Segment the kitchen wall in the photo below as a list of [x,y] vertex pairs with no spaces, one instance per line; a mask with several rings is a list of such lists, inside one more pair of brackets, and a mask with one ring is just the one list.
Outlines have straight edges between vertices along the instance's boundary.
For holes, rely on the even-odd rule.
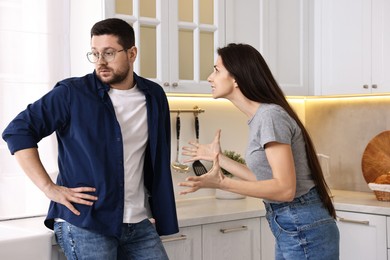
[[311,134],[318,151],[322,153],[330,156],[330,176],[327,181],[331,188],[356,191],[370,191],[365,180],[364,180],[361,168],[361,161],[363,153],[369,141],[378,134],[384,131],[390,130],[390,96],[383,96],[381,97],[362,97],[338,98],[306,99],[305,104],[306,125]]
[[[368,187],[363,177],[361,167],[361,160],[364,149],[370,140],[382,131],[390,130],[390,96],[382,97],[316,98],[289,98],[289,101],[305,124],[312,137],[318,153],[329,156],[329,174],[326,178],[331,188],[355,191],[371,192]],[[214,100],[210,98],[195,98],[169,97],[171,109],[188,109],[198,106],[206,111],[199,115],[200,123],[200,143],[206,143],[212,140],[217,129],[222,128],[221,144],[223,149],[234,150],[244,155],[247,141],[247,118],[239,110],[226,100]],[[180,146],[186,145],[189,140],[195,139],[194,122],[194,117],[192,113],[180,113],[182,128]],[[181,187],[176,187],[176,193],[177,199],[204,196],[214,196],[214,190],[202,190],[184,197],[177,194]],[[171,113],[172,139],[172,161],[176,155],[176,144],[175,121],[176,113]],[[174,184],[193,174],[193,171],[185,173],[173,172]],[[204,162],[207,168],[211,166],[208,162]],[[180,155],[180,161],[186,158]]]
[[[217,130],[221,128],[221,146],[223,150],[233,150],[244,156],[246,147],[248,130],[247,123],[248,118],[232,104],[228,101],[224,99],[214,99],[206,97],[169,97],[170,109],[192,109],[195,105],[206,111],[199,114],[200,130],[200,134],[199,143],[208,143],[212,141]],[[190,140],[195,140],[194,113],[180,113],[181,122],[180,145],[180,153],[183,145],[186,146]],[[176,199],[180,199],[207,196],[214,196],[216,190],[210,189],[200,190],[193,194],[184,195],[178,195],[178,193],[183,187],[177,187],[177,183],[183,180],[187,177],[194,174],[192,170],[191,163],[189,163],[190,171],[185,173],[172,172],[173,176],[173,181],[175,185]],[[304,100],[299,98],[292,98],[288,100],[303,121],[305,117]],[[176,139],[175,122],[177,113],[171,113],[171,121],[172,135],[171,148],[172,146],[171,158],[174,162],[176,155]],[[211,163],[202,161],[208,170],[211,167]],[[181,162],[187,158],[180,154],[179,159]]]

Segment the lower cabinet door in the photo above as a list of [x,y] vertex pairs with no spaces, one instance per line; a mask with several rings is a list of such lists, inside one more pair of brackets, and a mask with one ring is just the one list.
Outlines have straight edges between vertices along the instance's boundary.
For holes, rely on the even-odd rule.
[[337,211],[337,216],[338,220],[337,223],[340,233],[340,260],[360,259],[381,260],[387,260],[386,216],[367,214],[351,212]]
[[270,260],[275,259],[275,239],[272,233],[267,220],[265,217],[261,217],[261,259],[264,260]]
[[201,226],[194,226],[188,227],[180,228],[180,233],[168,236],[162,236],[161,238],[165,249],[167,253],[170,260],[200,260],[202,256],[202,245]]
[[59,245],[58,246],[57,244],[52,246],[52,253],[51,260],[66,260],[66,258],[62,250]]
[[256,260],[260,259],[260,218],[253,218],[249,219],[223,222],[212,224],[202,225],[203,256],[203,260]]

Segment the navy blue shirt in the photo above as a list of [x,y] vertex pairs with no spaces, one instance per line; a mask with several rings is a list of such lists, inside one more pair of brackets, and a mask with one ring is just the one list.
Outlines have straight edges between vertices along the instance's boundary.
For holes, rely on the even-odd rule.
[[[11,153],[24,149],[38,147],[38,141],[56,131],[58,146],[58,161],[59,173],[56,184],[71,188],[78,187],[95,187],[98,200],[91,206],[74,204],[81,213],[79,217],[59,203],[51,202],[45,224],[49,228],[53,228],[54,218],[61,218],[76,226],[88,229],[105,235],[120,237],[123,219],[124,201],[124,179],[123,144],[120,126],[116,118],[114,109],[108,94],[110,87],[102,82],[92,73],[83,77],[66,79],[57,83],[55,87],[40,99],[31,104],[12,121],[4,131],[2,137],[7,143]],[[165,93],[158,84],[138,76],[134,72],[134,79],[139,89],[145,94],[147,111],[148,135],[148,141],[145,154],[144,173],[144,182],[149,195],[149,201],[152,214],[156,221],[156,229],[160,235],[168,235],[178,232],[178,226],[175,203],[170,166],[170,142],[171,138],[169,106]]]

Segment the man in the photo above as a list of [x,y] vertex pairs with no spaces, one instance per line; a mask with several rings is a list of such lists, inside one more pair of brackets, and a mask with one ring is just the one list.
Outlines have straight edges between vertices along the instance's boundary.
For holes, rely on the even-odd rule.
[[[165,93],[159,85],[133,73],[133,65],[137,55],[133,28],[123,20],[111,18],[96,23],[91,30],[91,51],[87,55],[89,61],[95,64],[94,72],[83,77],[66,79],[57,83],[53,89],[39,100],[31,104],[14,119],[3,132],[3,138],[7,143],[10,150],[28,176],[45,194],[51,201],[45,225],[54,230],[58,244],[62,247],[68,259],[168,259],[158,234],[166,235],[178,232],[178,227],[170,167],[170,122],[169,107]],[[58,161],[59,173],[56,184],[52,182],[39,158],[37,142],[55,131],[58,142]]]

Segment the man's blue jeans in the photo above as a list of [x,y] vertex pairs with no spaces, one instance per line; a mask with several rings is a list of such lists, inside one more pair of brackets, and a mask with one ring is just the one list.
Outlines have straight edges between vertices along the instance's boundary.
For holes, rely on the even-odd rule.
[[160,238],[157,233],[152,223],[146,219],[136,224],[123,224],[122,229],[122,235],[120,239],[106,236],[77,227],[66,222],[55,222],[54,229],[57,242],[64,252],[68,260],[84,259],[87,260],[107,260],[120,259],[145,260],[147,259],[164,260],[168,258]]

